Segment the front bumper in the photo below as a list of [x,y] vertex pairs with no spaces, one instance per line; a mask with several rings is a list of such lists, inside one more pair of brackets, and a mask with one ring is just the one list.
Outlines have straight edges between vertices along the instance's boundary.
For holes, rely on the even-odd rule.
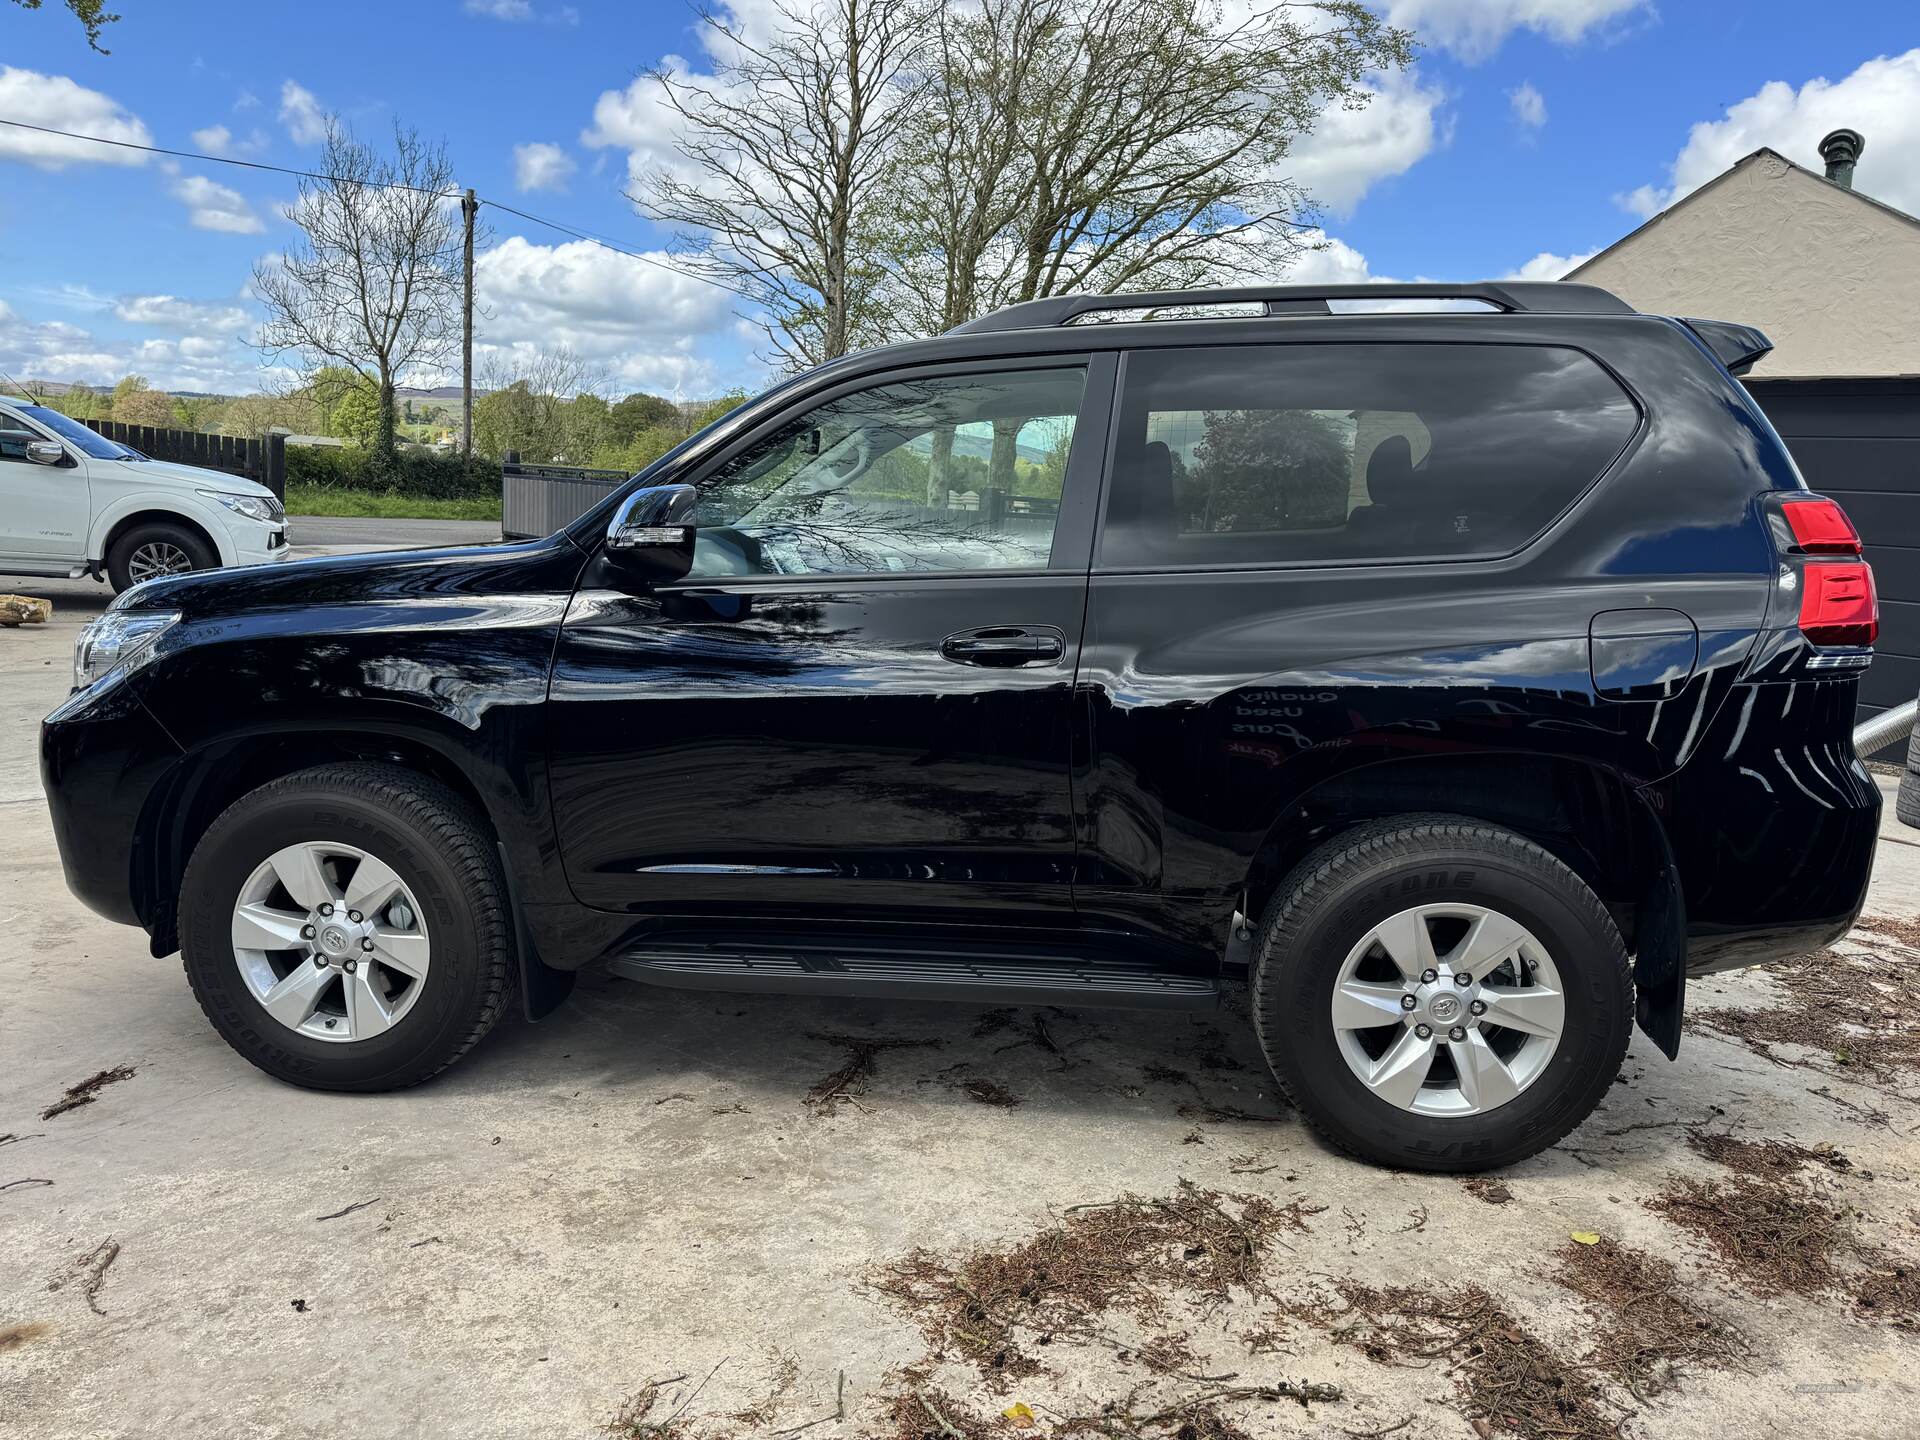
[[41,723],[40,769],[64,876],[71,892],[97,914],[119,923],[145,926],[153,898],[141,878],[151,870],[151,857],[143,852],[144,819],[182,756],[179,749],[138,699],[133,686],[125,680],[107,682],[101,692],[73,696]]

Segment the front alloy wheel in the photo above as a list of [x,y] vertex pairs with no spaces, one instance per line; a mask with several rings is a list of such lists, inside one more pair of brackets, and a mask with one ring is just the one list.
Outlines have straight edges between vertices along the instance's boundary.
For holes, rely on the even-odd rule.
[[233,953],[245,983],[266,1012],[283,1025],[317,1040],[349,1042],[380,1035],[404,1018],[423,992],[432,953],[420,903],[390,867],[357,847],[339,842],[308,841],[282,848],[257,867],[242,886],[232,914]]

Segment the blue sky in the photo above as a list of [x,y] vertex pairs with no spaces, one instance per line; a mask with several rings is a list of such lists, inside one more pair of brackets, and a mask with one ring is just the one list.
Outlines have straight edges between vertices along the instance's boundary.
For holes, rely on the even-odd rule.
[[[1813,143],[1841,123],[1868,136],[1856,184],[1906,211],[1920,212],[1920,19],[1911,0],[1865,0],[1833,12],[1777,0],[1735,4],[1632,0],[1387,0],[1385,7],[1426,42],[1413,71],[1383,79],[1367,111],[1332,115],[1297,154],[1297,172],[1322,199],[1326,246],[1299,267],[1302,279],[1479,278],[1522,273],[1550,278],[1763,143],[1817,168]],[[672,139],[635,72],[672,54],[699,70],[707,60],[682,0],[559,4],[544,0],[433,0],[158,4],[125,0],[98,56],[57,0],[35,13],[0,3],[0,117],[300,167],[318,156],[314,116],[335,110],[370,137],[399,119],[447,142],[460,178],[484,196],[658,253],[667,240],[621,197],[629,171],[668,151]],[[253,264],[293,238],[279,208],[294,194],[289,177],[58,143],[0,126],[0,369],[98,383],[135,369],[170,389],[256,389],[262,362],[244,343],[256,316],[245,289]],[[481,263],[482,361],[561,342],[585,356],[612,394],[642,388],[694,398],[767,378],[731,296],[493,210],[494,246]],[[769,0],[733,0],[750,25]]]

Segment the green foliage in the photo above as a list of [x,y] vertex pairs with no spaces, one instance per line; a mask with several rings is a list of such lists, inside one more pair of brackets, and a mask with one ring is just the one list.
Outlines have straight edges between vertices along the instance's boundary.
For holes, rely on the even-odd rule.
[[498,520],[502,514],[499,495],[464,498],[433,498],[368,490],[289,484],[285,499],[287,513],[297,516],[362,517],[408,519]]
[[144,376],[130,374],[115,385],[111,405],[111,418],[117,422],[159,428],[172,428],[177,424],[173,401],[165,392],[154,390]]
[[380,407],[377,389],[371,384],[361,381],[344,389],[328,412],[328,433],[362,447],[371,446],[376,438],[379,424]]
[[286,454],[288,489],[362,491],[451,500],[491,498],[497,502],[501,492],[501,472],[498,465],[476,456],[470,468],[459,456],[401,448],[392,457],[390,468],[381,468],[379,451],[355,446],[287,446]]
[[670,400],[643,392],[635,392],[610,408],[608,441],[617,445],[625,445],[631,442],[643,431],[675,427],[680,423],[678,409]]
[[720,419],[752,398],[744,389],[734,389],[698,408],[685,424],[685,434],[691,434]]
[[[99,42],[104,27],[119,20],[121,15],[104,12],[104,0],[63,0],[64,5],[83,26],[89,46],[96,52],[103,55],[110,54]],[[39,10],[42,6],[42,0],[13,0],[16,4],[27,10]]]

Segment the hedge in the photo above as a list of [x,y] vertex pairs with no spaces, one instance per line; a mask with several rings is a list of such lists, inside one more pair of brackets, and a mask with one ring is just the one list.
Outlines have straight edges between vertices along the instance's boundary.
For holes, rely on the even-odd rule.
[[309,486],[324,489],[344,489],[444,499],[500,498],[503,478],[498,464],[475,455],[470,465],[457,456],[421,450],[401,449],[395,455],[391,469],[383,473],[373,462],[373,452],[357,446],[331,446],[289,445],[286,449],[286,477],[288,486]]

